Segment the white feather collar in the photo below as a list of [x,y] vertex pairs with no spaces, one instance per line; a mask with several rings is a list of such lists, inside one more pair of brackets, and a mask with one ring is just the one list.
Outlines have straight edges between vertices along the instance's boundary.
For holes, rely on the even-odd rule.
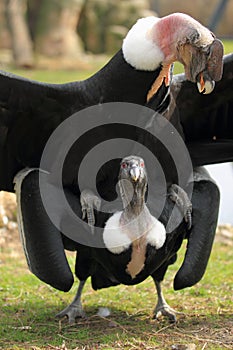
[[150,37],[150,31],[155,23],[159,22],[159,18],[152,16],[140,19],[139,19],[133,27],[129,31],[123,42],[122,49],[125,61],[138,70],[153,71],[157,69],[164,59],[164,54],[156,43]]

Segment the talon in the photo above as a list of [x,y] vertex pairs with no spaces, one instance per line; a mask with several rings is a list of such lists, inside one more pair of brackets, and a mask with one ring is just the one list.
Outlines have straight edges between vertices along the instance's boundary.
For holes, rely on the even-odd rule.
[[94,213],[94,209],[99,210],[100,210],[101,204],[101,200],[90,190],[83,190],[81,193],[80,197],[80,201],[82,209],[82,217],[83,221],[86,217],[87,221],[87,222],[91,229],[91,232],[94,233],[95,219]]
[[81,305],[76,306],[71,304],[72,305],[70,305],[56,315],[55,317],[62,319],[62,318],[67,317],[69,325],[70,324],[74,324],[76,318],[85,318],[86,316],[85,312],[83,310]]
[[192,204],[187,194],[182,188],[175,184],[172,184],[169,190],[169,194],[168,194],[171,200],[177,205],[184,217],[184,219],[187,224],[188,231],[189,230],[190,230],[192,226]]
[[176,314],[175,310],[172,309],[168,304],[161,305],[159,305],[159,306],[155,308],[154,314],[154,318],[157,320],[158,320],[163,316],[168,317],[168,318],[171,323],[175,323],[176,321]]

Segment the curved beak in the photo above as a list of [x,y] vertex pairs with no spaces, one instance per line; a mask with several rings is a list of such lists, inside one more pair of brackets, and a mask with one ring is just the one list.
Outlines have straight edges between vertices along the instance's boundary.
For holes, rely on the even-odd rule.
[[210,94],[214,89],[215,85],[215,81],[210,78],[206,72],[201,72],[197,77],[197,86],[200,93],[206,94]]
[[130,168],[129,173],[130,175],[132,180],[134,181],[132,182],[137,182],[140,176],[140,170],[138,166],[134,165]]
[[215,86],[215,82],[221,80],[223,68],[223,45],[221,41],[215,38],[210,45],[204,47],[200,47],[189,44],[186,44],[179,48],[179,55],[178,57],[181,63],[184,65],[186,78],[191,81],[197,83],[197,86],[200,93],[208,94],[212,92]]
[[197,86],[200,93],[208,94],[212,92],[215,86],[215,81],[217,81],[221,80],[223,71],[223,46],[221,41],[217,39],[215,39],[209,48],[209,54],[207,62],[205,69],[201,73],[197,75]]

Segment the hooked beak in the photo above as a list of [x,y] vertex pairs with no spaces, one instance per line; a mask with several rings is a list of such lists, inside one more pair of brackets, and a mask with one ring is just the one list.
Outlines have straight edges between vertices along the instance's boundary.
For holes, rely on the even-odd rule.
[[200,93],[204,92],[204,94],[208,94],[212,92],[215,86],[215,81],[217,81],[221,80],[223,71],[223,60],[222,62],[223,54],[223,46],[220,40],[217,39],[216,38],[210,46],[209,51],[210,51],[207,62],[206,67],[203,72],[200,73],[197,77],[197,83],[198,89]]
[[179,52],[180,62],[184,64],[186,78],[191,81],[197,83],[197,86],[200,93],[208,94],[212,92],[215,86],[215,82],[221,80],[223,68],[223,45],[221,41],[215,38],[210,45],[203,48],[201,47],[192,46],[191,44],[186,44],[179,48]]
[[206,94],[210,94],[214,89],[215,85],[215,81],[210,79],[208,76],[205,80],[205,76],[208,75],[204,73],[206,72],[202,72],[198,75],[197,80],[197,86],[200,93]]
[[131,178],[133,181],[133,182],[137,182],[140,176],[140,169],[136,166],[132,166],[129,171]]

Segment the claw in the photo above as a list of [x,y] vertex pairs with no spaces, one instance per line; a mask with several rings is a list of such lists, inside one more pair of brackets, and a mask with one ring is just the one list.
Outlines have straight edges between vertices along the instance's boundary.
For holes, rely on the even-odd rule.
[[154,311],[154,317],[157,321],[158,320],[163,316],[168,317],[168,318],[171,323],[175,323],[176,321],[176,314],[175,310],[170,307],[167,303],[165,303],[161,305],[157,305]]
[[95,218],[94,213],[94,209],[99,210],[100,210],[101,204],[101,200],[90,190],[83,190],[81,193],[80,197],[80,201],[82,209],[82,217],[83,221],[86,217],[87,221],[87,222],[91,229],[91,231],[94,235]]
[[169,196],[174,203],[176,203],[182,213],[184,217],[184,219],[187,224],[188,231],[189,230],[190,230],[192,226],[192,204],[187,194],[182,188],[175,184],[172,184],[169,190]]
[[57,318],[62,318],[67,317],[68,319],[68,323],[71,324],[75,324],[75,319],[78,318],[85,318],[86,316],[85,311],[84,313],[83,309],[81,305],[73,305],[71,304],[68,306],[63,310],[56,315]]

